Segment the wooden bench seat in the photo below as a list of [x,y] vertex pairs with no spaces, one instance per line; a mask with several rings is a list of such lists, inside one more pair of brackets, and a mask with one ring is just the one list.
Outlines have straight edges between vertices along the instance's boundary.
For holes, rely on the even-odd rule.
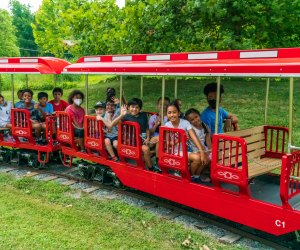
[[[267,157],[266,152],[266,144],[268,149],[268,143],[265,142],[265,126],[259,126],[257,127],[251,128],[237,131],[233,131],[225,133],[227,135],[243,138],[247,144],[247,152],[248,178],[252,178],[261,175],[265,174],[273,170],[281,167],[281,158],[277,157],[275,158]],[[226,142],[225,147],[223,141],[219,141],[219,159],[221,154],[223,158],[223,162],[228,165],[233,162],[237,165],[241,168],[243,164],[242,159],[242,151],[241,146],[237,143],[230,144],[230,142]],[[280,134],[276,134],[272,140],[277,140],[281,139]],[[281,143],[279,147],[282,147]],[[273,147],[271,146],[271,152]]]
[[253,178],[260,175],[264,174],[281,167],[282,161],[281,159],[271,158],[266,158],[258,158],[254,160],[256,161],[252,161],[248,159],[248,176],[249,178]]

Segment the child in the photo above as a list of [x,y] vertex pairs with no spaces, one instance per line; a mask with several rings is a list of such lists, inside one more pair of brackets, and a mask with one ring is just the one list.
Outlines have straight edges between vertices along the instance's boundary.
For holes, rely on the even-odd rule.
[[49,101],[50,104],[52,104],[54,112],[59,111],[63,111],[69,106],[68,102],[65,101],[61,99],[63,95],[63,91],[62,88],[57,87],[55,88],[54,88],[52,92],[53,94],[54,99]]
[[200,175],[207,164],[208,162],[208,158],[205,152],[204,148],[201,144],[194,131],[190,123],[186,120],[179,118],[180,110],[176,102],[171,102],[167,107],[167,115],[169,120],[170,121],[165,124],[166,127],[183,129],[187,134],[192,141],[196,146],[198,150],[199,153],[189,152],[192,150],[188,149],[188,158],[190,162],[191,167],[190,172],[191,170],[192,180],[194,182],[208,182],[211,180],[208,178],[204,178],[200,177]]
[[[157,107],[158,113],[155,114],[150,117],[149,122],[149,128],[151,136],[150,142],[151,146],[155,146],[156,152],[156,159],[158,156],[158,150],[159,132],[159,128],[161,124],[162,114],[161,116],[162,97],[160,97],[157,101]],[[168,97],[165,97],[164,100],[164,122],[165,124],[168,120],[166,113],[166,108],[168,104],[169,106],[170,100]]]
[[106,127],[105,134],[105,142],[106,148],[110,156],[113,161],[118,161],[118,157],[115,154],[114,148],[115,149],[117,149],[118,145],[118,126],[111,126],[113,120],[117,118],[120,114],[120,112],[119,108],[116,108],[117,102],[118,104],[118,100],[114,99],[114,102],[110,100],[107,100],[106,105],[106,110],[105,114],[99,119],[102,120]]
[[[16,108],[20,108],[20,107],[23,103],[24,102],[23,99],[23,90],[18,90],[17,95],[19,99],[19,101],[14,104],[15,109]],[[36,103],[32,100],[31,99],[32,104],[34,104]]]
[[[216,133],[215,129],[216,117],[216,109],[217,87],[217,83],[213,82],[206,85],[204,89],[204,94],[206,95],[209,106],[202,112],[201,116],[201,120],[206,124],[207,124],[210,130],[212,135]],[[227,111],[220,107],[219,108],[219,114],[218,129],[217,133],[222,133],[222,128],[223,120],[228,118],[231,119],[232,123],[237,123],[238,121],[236,116],[232,114],[227,112]],[[224,92],[224,89],[222,85],[220,86],[220,102],[221,104],[222,96],[221,96]]]
[[80,150],[80,151],[85,152],[84,147],[84,125],[83,127],[85,113],[84,108],[80,107],[82,103],[84,98],[84,94],[81,91],[77,90],[73,90],[70,94],[68,98],[68,101],[70,105],[66,108],[66,112],[71,115],[73,123],[74,129],[74,135],[77,139],[76,140],[79,146]]
[[11,117],[11,113],[12,105],[10,102],[5,101],[4,97],[0,94],[0,128],[10,128],[12,127],[10,117]]
[[[178,106],[181,110],[182,106],[182,102],[181,99],[175,99],[174,102],[177,103]],[[179,117],[182,118],[184,118],[184,113],[182,112],[181,111]]]
[[96,103],[94,107],[97,119],[97,120],[101,120],[101,117],[103,117],[105,113],[106,109],[106,105],[105,102],[102,102],[100,101]]
[[121,114],[117,118],[113,120],[111,126],[116,126],[119,122],[124,121],[130,121],[138,123],[140,126],[141,133],[141,137],[143,141],[142,149],[144,157],[146,167],[151,171],[159,172],[161,170],[156,166],[152,166],[150,149],[148,143],[149,145],[150,139],[150,132],[148,126],[148,121],[147,114],[143,112],[141,112],[142,106],[143,105],[142,100],[141,100],[137,98],[132,98],[128,103],[128,111],[129,113],[127,115],[127,108],[124,104],[121,109]]
[[44,111],[46,115],[49,115],[53,113],[54,112],[52,104],[48,103],[48,94],[45,92],[39,92],[38,95],[38,104],[40,108]]
[[[207,154],[210,152],[211,148],[211,142],[210,131],[206,124],[204,124],[201,120],[199,111],[193,108],[192,108],[187,111],[186,111],[185,115],[186,119],[190,122],[197,136],[205,150]],[[193,142],[190,142],[190,146],[192,150],[192,152],[198,152],[198,148],[196,146]]]
[[24,109],[29,110],[30,114],[31,124],[32,122],[32,127],[35,131],[35,134],[38,139],[40,139],[42,130],[45,129],[45,124],[40,121],[42,121],[42,117],[46,116],[45,115],[44,111],[40,108],[38,104],[34,104],[32,101],[33,94],[32,90],[28,89],[24,89],[23,92],[23,96],[22,94],[23,101],[19,107],[20,109]]

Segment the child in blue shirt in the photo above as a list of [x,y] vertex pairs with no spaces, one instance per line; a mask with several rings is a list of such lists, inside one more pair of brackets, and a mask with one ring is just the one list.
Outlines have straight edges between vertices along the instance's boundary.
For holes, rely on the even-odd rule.
[[39,92],[38,95],[38,102],[39,106],[45,113],[45,115],[49,115],[53,113],[54,112],[52,104],[48,103],[48,94],[45,92]]
[[[215,129],[216,117],[216,110],[217,88],[217,83],[213,82],[208,84],[207,84],[204,89],[204,94],[206,95],[209,106],[202,112],[201,116],[201,120],[208,126],[210,130],[212,135],[216,133]],[[229,113],[224,109],[220,107],[219,108],[218,129],[217,133],[222,133],[222,128],[223,120],[226,119],[231,119],[232,123],[237,123],[238,121],[236,116],[230,113]],[[224,92],[224,89],[222,85],[220,86],[220,98],[219,100],[221,104],[222,96],[221,96]]]

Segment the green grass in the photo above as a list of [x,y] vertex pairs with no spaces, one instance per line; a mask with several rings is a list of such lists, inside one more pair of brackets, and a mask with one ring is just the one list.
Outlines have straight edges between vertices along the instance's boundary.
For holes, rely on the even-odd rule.
[[[161,219],[146,211],[117,200],[96,200],[85,194],[79,199],[72,198],[71,194],[75,192],[54,182],[46,183],[27,178],[17,180],[6,174],[0,174],[0,218],[1,222],[0,233],[0,249],[181,249],[186,248],[197,249],[205,244],[211,249],[240,249],[218,243],[213,239],[203,235],[199,232],[184,227],[180,224]],[[189,237],[191,238],[191,244],[187,247],[182,247],[182,242]]]

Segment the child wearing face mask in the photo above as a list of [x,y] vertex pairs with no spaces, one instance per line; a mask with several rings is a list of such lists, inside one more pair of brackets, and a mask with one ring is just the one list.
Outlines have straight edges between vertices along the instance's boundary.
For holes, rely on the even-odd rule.
[[[215,129],[216,117],[216,109],[217,89],[217,85],[216,81],[211,83],[207,84],[204,89],[204,94],[206,95],[207,101],[209,105],[202,113],[201,116],[201,120],[206,124],[207,124],[210,130],[212,135],[216,133]],[[218,129],[217,133],[223,133],[222,128],[223,120],[226,119],[231,119],[232,124],[233,123],[237,123],[238,121],[236,116],[230,113],[229,113],[224,109],[220,107],[219,106]],[[219,100],[221,104],[222,96],[221,96],[224,92],[224,89],[222,85],[220,87],[220,97]]]
[[72,123],[74,128],[74,136],[77,138],[76,141],[78,144],[81,151],[84,151],[84,123],[85,110],[81,107],[84,98],[84,94],[79,90],[73,90],[70,94],[68,98],[68,101],[70,105],[66,108],[66,112],[71,115],[72,119]]

